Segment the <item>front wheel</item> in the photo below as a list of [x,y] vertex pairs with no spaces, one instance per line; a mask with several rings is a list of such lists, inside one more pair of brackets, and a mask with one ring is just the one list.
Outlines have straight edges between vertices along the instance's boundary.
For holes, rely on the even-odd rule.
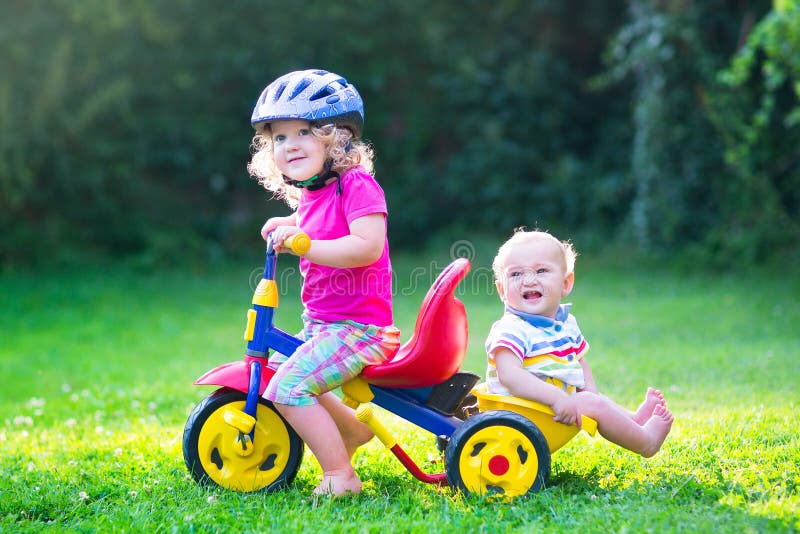
[[505,497],[515,497],[540,491],[549,477],[551,458],[547,441],[537,426],[524,416],[508,411],[497,410],[481,413],[469,418],[453,434],[445,452],[445,463],[447,479],[451,486],[463,492],[481,495],[501,495]]
[[201,401],[191,413],[185,426],[183,438],[183,454],[186,465],[194,479],[201,483],[212,483],[231,490],[245,492],[276,490],[292,482],[296,475],[303,457],[304,445],[301,439],[278,413],[269,401],[259,398],[252,442],[247,434],[243,435],[225,420],[226,413],[231,412],[228,417],[243,412],[246,399],[246,394],[223,387]]

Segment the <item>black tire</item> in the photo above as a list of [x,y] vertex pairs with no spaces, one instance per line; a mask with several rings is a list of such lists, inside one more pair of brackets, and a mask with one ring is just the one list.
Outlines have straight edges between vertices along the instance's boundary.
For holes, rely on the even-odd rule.
[[507,497],[513,497],[535,493],[544,488],[550,473],[551,459],[548,443],[539,428],[525,416],[509,411],[497,410],[480,413],[469,418],[453,433],[445,453],[446,475],[450,486],[466,494],[489,495],[497,494]]
[[260,397],[254,438],[249,448],[237,447],[239,431],[224,422],[223,415],[228,410],[243,411],[246,395],[238,391],[223,387],[202,400],[193,410],[186,423],[183,436],[183,454],[186,465],[192,476],[197,482],[205,484],[211,483],[231,490],[244,492],[263,491],[273,491],[288,485],[294,480],[303,457],[304,444],[297,434],[275,409],[271,402]]

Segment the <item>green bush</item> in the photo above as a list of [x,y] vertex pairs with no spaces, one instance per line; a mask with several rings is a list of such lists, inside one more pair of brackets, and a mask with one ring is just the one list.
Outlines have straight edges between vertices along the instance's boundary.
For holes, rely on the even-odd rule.
[[269,215],[286,212],[247,176],[251,105],[265,84],[288,70],[320,66],[347,76],[359,88],[367,104],[365,136],[377,147],[377,174],[390,204],[390,235],[395,248],[418,246],[422,236],[480,231],[504,237],[517,225],[541,226],[594,243],[631,239],[649,253],[695,250],[704,263],[743,259],[751,263],[787,250],[798,251],[798,60],[800,48],[795,2],[753,2],[723,7],[715,2],[527,2],[518,0],[422,2],[286,2],[243,0],[227,2],[177,0],[167,3],[53,0],[47,3],[12,1],[0,3],[0,265],[132,256],[144,267],[174,261],[181,256],[205,261],[254,246],[261,222]]

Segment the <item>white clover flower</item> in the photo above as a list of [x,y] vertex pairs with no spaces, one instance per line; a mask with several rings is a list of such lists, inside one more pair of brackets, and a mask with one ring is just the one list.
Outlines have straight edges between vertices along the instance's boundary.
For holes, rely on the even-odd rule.
[[16,416],[13,421],[15,426],[33,426],[33,419],[29,416]]
[[42,398],[32,397],[27,401],[26,406],[29,408],[39,407],[43,407],[46,403],[46,399]]
[[88,499],[89,497],[86,491],[80,491],[79,494],[79,499],[82,501],[84,501]]
[[71,388],[70,384],[64,383],[61,387],[61,391],[64,393],[70,393],[72,388]]

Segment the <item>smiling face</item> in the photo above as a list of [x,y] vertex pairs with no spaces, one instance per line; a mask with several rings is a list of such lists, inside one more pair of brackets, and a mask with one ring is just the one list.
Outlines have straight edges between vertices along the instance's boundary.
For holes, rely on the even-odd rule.
[[293,180],[304,181],[322,172],[327,155],[327,149],[323,142],[313,135],[308,121],[296,120],[278,121],[271,124],[271,134],[275,163],[280,172]]
[[571,292],[574,281],[574,275],[568,272],[563,248],[557,239],[547,236],[550,238],[540,238],[516,244],[509,250],[504,259],[502,273],[496,283],[501,298],[508,306],[527,313],[553,318],[555,317],[562,298]]

